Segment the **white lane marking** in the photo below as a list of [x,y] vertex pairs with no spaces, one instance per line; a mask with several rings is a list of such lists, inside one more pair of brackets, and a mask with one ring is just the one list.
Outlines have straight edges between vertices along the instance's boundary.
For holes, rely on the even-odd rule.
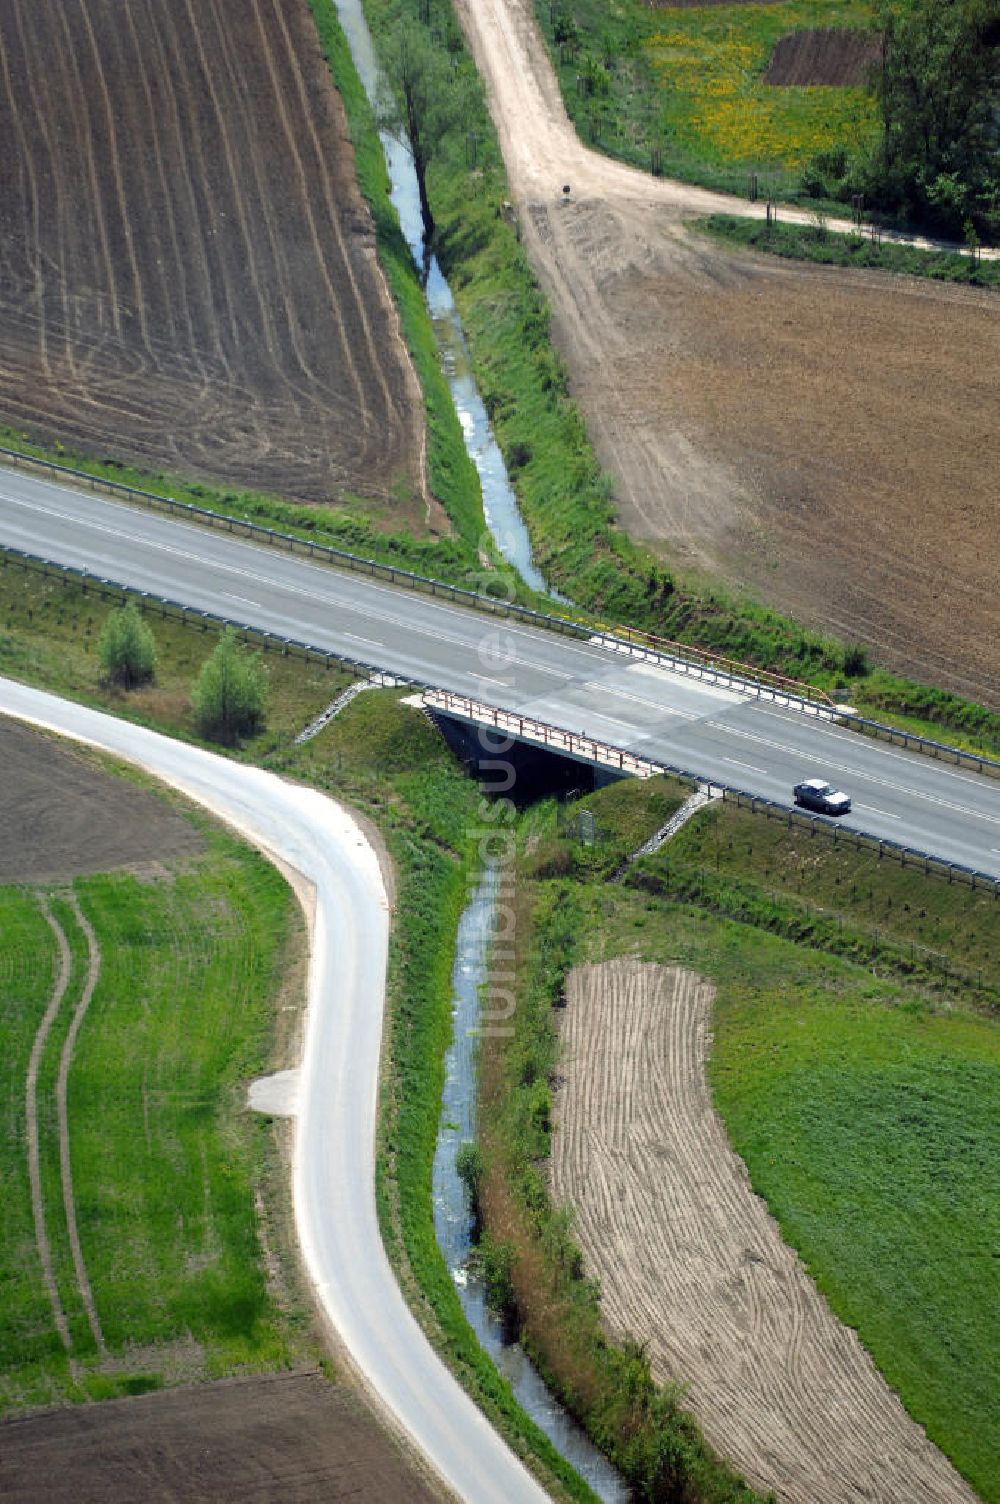
[[384,644],[375,640],[349,633],[342,633],[343,639],[367,646],[381,648]]
[[[916,798],[995,825],[1000,825],[1000,817],[985,813],[982,809],[972,808],[864,771],[858,768],[830,761],[826,765],[850,776],[881,787],[891,789],[910,798]],[[734,726],[716,721],[705,721],[707,725],[725,732],[731,736],[769,747],[786,755],[801,757],[806,755],[798,749]]]
[[721,760],[732,765],[769,777],[770,771],[729,757],[723,757]]
[[[911,765],[913,756],[918,754],[889,745],[885,745],[874,738],[865,738],[865,743],[872,752],[880,756]],[[808,723],[810,731],[818,735],[824,735],[843,745],[845,737],[859,735],[842,728],[837,728],[818,717]],[[933,759],[937,764],[938,775],[978,788],[983,786],[968,772]],[[801,716],[776,711],[766,704],[759,707],[775,719],[783,720],[786,724],[803,725]]]
[[261,603],[257,600],[231,593],[224,593],[222,598],[253,606],[259,608]]
[[[54,506],[4,496],[3,502],[118,538],[122,537],[122,530],[94,520],[82,519],[75,512],[63,513]],[[343,609],[397,625],[414,634],[442,638],[456,645],[468,645],[465,638],[418,627],[408,619],[363,609],[359,605],[338,600],[330,602]],[[682,677],[700,691],[714,698],[727,698],[738,703],[746,699],[745,695],[699,679],[690,681],[675,670],[643,660],[632,660],[632,666],[646,668],[673,678]],[[196,552],[188,552],[170,543],[151,539],[147,532],[137,530],[129,535],[131,541],[176,557],[204,564],[204,556]],[[572,641],[562,638],[560,652],[575,654],[592,663],[600,655],[616,651],[610,647]],[[212,567],[273,588],[275,583],[272,578],[214,560]],[[529,659],[513,656],[509,662],[563,680],[569,680],[572,675]],[[185,529],[196,529],[198,524],[149,512],[142,520]],[[420,593],[420,599],[428,610],[451,615],[457,606]],[[497,617],[497,627],[514,636],[531,640],[526,626]],[[365,589],[399,600],[397,587],[366,579]],[[295,563],[329,580],[329,570],[299,557]],[[281,588],[291,594],[315,600],[316,592],[284,583]],[[135,511],[122,503],[102,499],[101,504],[116,507],[136,521]],[[263,547],[249,539],[234,538],[231,546]],[[698,720],[698,713],[676,711],[672,713]],[[643,702],[662,709],[658,702]]]
[[582,688],[595,691],[605,696],[626,700],[670,715],[677,718],[689,720],[705,719],[707,711],[697,712],[683,710],[664,704],[662,700],[652,700],[615,687],[603,681],[583,681]]
[[871,806],[864,804],[855,802],[853,806],[854,810],[863,810],[876,815],[883,819],[896,820],[900,820],[902,816]]

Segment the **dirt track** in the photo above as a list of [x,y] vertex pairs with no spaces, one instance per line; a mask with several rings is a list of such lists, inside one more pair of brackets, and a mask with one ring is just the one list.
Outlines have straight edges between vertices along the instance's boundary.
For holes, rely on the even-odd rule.
[[710,1100],[704,1068],[713,989],[688,972],[625,958],[571,972],[561,1026],[560,1087],[555,1104],[551,1169],[553,1194],[576,1210],[575,1230],[589,1273],[600,1280],[604,1318],[613,1335],[631,1334],[647,1344],[655,1377],[691,1383],[686,1401],[714,1446],[762,1489],[773,1488],[782,1504],[974,1504],[975,1495],[905,1412],[853,1333],[836,1321],[767,1210],[750,1188],[743,1163],[733,1152]]
[[657,545],[678,568],[705,571],[810,624],[871,645],[892,666],[1000,705],[1000,533],[996,511],[1000,468],[1000,298],[984,292],[728,253],[686,231],[689,215],[733,207],[724,197],[646,176],[585,149],[571,130],[527,0],[458,0],[460,14],[488,87],[527,247],[553,307],[554,330],[602,462],[616,482],[622,521],[634,535]]
[[[375,253],[372,223],[357,189],[343,111],[329,78],[305,0],[83,0],[11,0],[0,9],[0,133],[8,146],[0,159],[0,421],[88,451],[308,499],[335,498],[346,488],[381,503],[417,531],[425,521],[422,400]],[[392,489],[401,484],[411,500],[401,504]]]

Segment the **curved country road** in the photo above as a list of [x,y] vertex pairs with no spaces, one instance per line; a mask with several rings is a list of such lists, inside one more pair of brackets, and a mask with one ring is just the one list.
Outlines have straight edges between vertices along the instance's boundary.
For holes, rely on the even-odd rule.
[[301,1068],[293,1188],[296,1223],[305,1261],[323,1309],[367,1383],[456,1495],[473,1504],[540,1504],[548,1496],[505,1445],[432,1350],[400,1294],[381,1243],[374,1198],[374,1137],[390,912],[377,857],[349,812],[318,792],[23,685],[0,679],[0,712],[95,746],[142,768],[216,814],[273,859],[295,870],[315,889],[306,1037]]

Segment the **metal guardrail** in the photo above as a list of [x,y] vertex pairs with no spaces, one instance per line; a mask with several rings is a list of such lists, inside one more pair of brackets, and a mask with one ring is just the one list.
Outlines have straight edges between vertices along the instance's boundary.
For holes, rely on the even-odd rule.
[[734,687],[747,687],[752,691],[786,702],[817,710],[824,708],[833,711],[834,703],[830,696],[803,682],[771,670],[755,669],[750,673],[746,664],[709,650],[692,647],[674,640],[664,639],[644,629],[618,625],[613,630],[613,638],[647,650],[661,661],[682,662]]
[[[663,641],[632,627],[594,626],[455,585],[321,543],[251,521],[248,517],[235,517],[133,486],[0,446],[0,459],[71,480],[175,515],[183,519],[301,554],[334,567],[449,600],[472,609],[601,645],[702,681],[721,684],[759,699],[767,699],[828,719],[840,719],[830,701],[799,692],[810,687],[766,671],[759,671],[687,645]],[[941,745],[911,734],[907,745],[920,750]],[[995,776],[1000,776],[1000,764],[981,759],[984,773],[995,767]],[[880,723],[853,717],[874,732]],[[888,725],[883,734],[893,734]]]
[[181,602],[95,575],[88,571],[5,546],[0,549],[0,568],[6,568],[12,562],[27,570],[77,582],[85,595],[90,589],[102,599],[119,601],[134,599],[163,618],[176,620],[186,625],[207,630],[208,626],[229,627],[243,636],[259,641],[263,649],[287,656],[300,655],[304,661],[317,661],[342,665],[358,677],[371,678],[388,687],[404,682],[422,690],[429,687],[417,680],[385,671],[379,666],[346,654],[332,651],[215,613],[188,606]]
[[581,734],[570,732],[513,712],[500,709],[448,690],[425,690],[423,698],[427,708],[481,726],[487,726],[520,741],[546,748],[556,754],[616,769],[629,776],[644,778],[665,772],[664,766]]
[[261,641],[264,647],[287,656],[299,652],[304,659],[339,663],[357,674],[386,685],[409,684],[421,691],[428,706],[477,724],[485,724],[574,759],[619,769],[625,776],[650,777],[662,772],[749,806],[752,813],[761,813],[826,832],[835,841],[851,842],[857,848],[898,855],[904,867],[909,859],[923,867],[924,873],[968,883],[974,890],[981,885],[1000,898],[1000,878],[962,865],[947,862],[917,848],[836,825],[820,817],[669,763],[640,758],[613,746],[459,694],[439,685],[382,669],[381,665],[257,628],[219,614],[195,609],[157,594],[136,589],[77,568],[11,548],[0,548],[0,568],[13,559],[26,569],[77,580],[84,592],[91,587],[107,598],[135,598],[186,623],[227,626]]
[[855,714],[836,712],[833,718],[836,722],[862,734],[888,740],[893,743],[943,761],[951,761],[957,766],[971,768],[986,776],[1000,778],[1000,761],[943,743]]
[[784,821],[790,827],[809,828],[812,834],[822,831],[835,845],[843,844],[860,851],[868,851],[881,859],[888,857],[898,859],[902,868],[908,866],[919,867],[925,876],[936,876],[951,882],[965,883],[974,891],[981,890],[990,892],[995,899],[1000,899],[1000,877],[957,863],[949,862],[924,851],[887,838],[880,837],[840,825],[823,817],[714,781],[700,780],[709,791],[720,790],[724,802],[733,801],[740,807],[748,807],[752,813]]

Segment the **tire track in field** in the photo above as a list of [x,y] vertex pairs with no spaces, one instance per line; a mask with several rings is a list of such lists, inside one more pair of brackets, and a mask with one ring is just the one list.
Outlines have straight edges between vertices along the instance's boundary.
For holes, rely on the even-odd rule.
[[[298,54],[290,32],[286,9],[276,0],[268,0],[284,45],[289,71],[307,128],[316,168],[322,188],[329,224],[335,238],[339,260],[349,281],[352,297],[352,309],[360,326],[361,336],[383,405],[383,414],[365,410],[366,430],[376,438],[383,424],[391,422],[402,423],[402,415],[390,389],[366,304],[360,288],[338,214],[332,177],[315,123],[315,111],[309,97],[301,68],[296,66]],[[321,259],[331,300],[336,298],[336,293],[325,256]],[[261,16],[261,0],[252,0],[261,27],[262,41],[265,35]],[[403,362],[416,379],[407,350]],[[395,321],[395,309],[390,295],[387,304]]]
[[[373,421],[373,415],[364,400],[365,394],[343,311],[331,278],[310,192],[310,181],[289,115],[271,43],[265,28],[257,0],[249,0],[262,54],[271,84],[279,121],[285,138],[294,172],[299,183],[302,208],[315,254],[317,267],[329,299],[329,307],[341,340],[345,364],[356,394],[357,412],[363,428],[368,431]],[[331,227],[349,290],[350,313],[357,318],[361,302],[336,215],[332,214]],[[307,131],[313,132],[309,101],[303,97],[300,72],[293,67],[303,105]],[[324,178],[325,166],[319,153],[320,181]],[[372,350],[373,370],[379,370]]]
[[903,1408],[856,1337],[835,1318],[750,1182],[711,1103],[705,1070],[713,988],[689,972],[624,959],[571,972],[561,1027],[561,1085],[554,1106],[551,1177],[554,1199],[573,1205],[587,1272],[600,1280],[602,1316],[613,1335],[641,1334],[648,1346],[654,1376],[660,1381],[680,1378],[690,1384],[688,1403],[712,1444],[762,1489],[772,1488],[784,1504],[974,1504],[976,1496]]
[[99,943],[92,927],[82,911],[75,893],[70,893],[68,901],[77,923],[87,942],[88,954],[88,967],[84,986],[74,1012],[62,1050],[56,1088],[61,1179],[65,1214],[77,1283],[93,1337],[99,1353],[104,1356],[107,1350],[96,1309],[79,1238],[72,1176],[67,1099],[68,1076],[78,1034],[87,1012],[100,974],[101,958]]
[[[33,50],[20,6],[15,6],[13,13],[23,68],[30,118],[36,125],[44,151],[29,143],[26,127],[21,127],[25,133],[24,154],[26,169],[33,184],[44,181],[44,172],[47,165],[51,194],[54,245],[49,248],[50,273],[47,280],[42,270],[43,244],[49,240],[43,228],[43,209],[41,192],[34,198],[33,241],[25,245],[26,261],[39,279],[39,313],[42,324],[43,371],[48,378],[52,375],[44,333],[46,310],[46,281],[61,302],[67,332],[64,341],[64,356],[72,373],[74,366],[67,284],[62,185],[60,179],[58,157],[53,145],[47,116],[36,88]],[[5,77],[11,109],[20,124],[22,116],[12,78],[5,65]],[[11,49],[10,37],[4,36],[0,48],[6,59]]]
[[44,441],[308,502],[342,501],[345,491],[371,498],[386,521],[402,512],[408,525],[448,526],[440,512],[430,513],[423,399],[375,248],[373,222],[358,191],[345,119],[305,0],[205,0],[75,0],[9,0],[0,9],[0,129],[13,148],[0,165],[0,417]]
[[[273,264],[280,283],[281,295],[273,312],[265,298],[258,298],[267,329],[267,343],[276,372],[283,372],[276,322],[279,314],[303,378],[300,382],[285,373],[283,382],[300,402],[313,403],[319,393],[337,410],[348,406],[343,393],[337,391],[316,372],[303,345],[301,334],[295,317],[294,278],[288,259],[288,249],[283,243],[279,227],[269,207],[273,198],[262,169],[259,153],[256,149],[248,154],[248,170],[254,179],[256,200],[260,210]],[[260,105],[260,95],[254,94],[254,110],[248,107],[246,91],[241,92],[241,69],[239,59],[234,58],[230,30],[214,8],[210,12],[214,25],[216,45],[228,76],[235,107],[240,113],[244,135],[249,141],[256,138],[256,110]],[[265,282],[256,269],[253,273],[254,286],[259,289]],[[351,418],[360,416],[360,409],[352,404],[350,411]]]
[[148,353],[151,364],[154,358],[147,318],[146,299],[142,275],[137,258],[130,211],[125,188],[118,144],[116,123],[103,60],[88,7],[83,4],[79,12],[93,64],[92,76],[96,79],[105,117],[107,152],[110,163],[115,198],[133,286],[132,304],[139,326],[142,343]]
[[[111,245],[107,216],[95,152],[95,138],[87,90],[84,84],[72,32],[65,7],[59,6],[57,10],[59,24],[63,33],[64,45],[53,50],[62,67],[62,84],[57,86],[75,101],[74,117],[80,122],[79,139],[90,190],[90,195],[103,265],[112,326],[116,336],[121,339],[123,332],[122,315],[124,310]],[[53,73],[46,69],[45,74],[49,94],[53,86]]]
[[5,39],[0,32],[0,65],[5,93],[10,102],[12,120],[19,147],[17,157],[19,169],[30,200],[30,210],[25,202],[23,189],[21,196],[25,221],[24,240],[27,267],[32,274],[33,285],[32,298],[38,310],[39,324],[38,348],[42,373],[46,378],[51,375],[48,353],[44,301],[44,283],[41,261],[40,213],[38,177],[27,135],[12,85],[8,48],[5,44]]
[[51,1251],[46,1228],[41,1178],[37,1105],[37,1083],[40,1064],[46,1043],[69,983],[71,971],[71,955],[65,934],[56,920],[44,895],[39,894],[38,899],[41,910],[55,938],[58,950],[59,967],[49,1002],[35,1036],[29,1061],[26,1084],[26,1130],[28,1166],[36,1244],[42,1268],[43,1278],[52,1308],[54,1322],[67,1353],[71,1350],[72,1340],[55,1279]]

